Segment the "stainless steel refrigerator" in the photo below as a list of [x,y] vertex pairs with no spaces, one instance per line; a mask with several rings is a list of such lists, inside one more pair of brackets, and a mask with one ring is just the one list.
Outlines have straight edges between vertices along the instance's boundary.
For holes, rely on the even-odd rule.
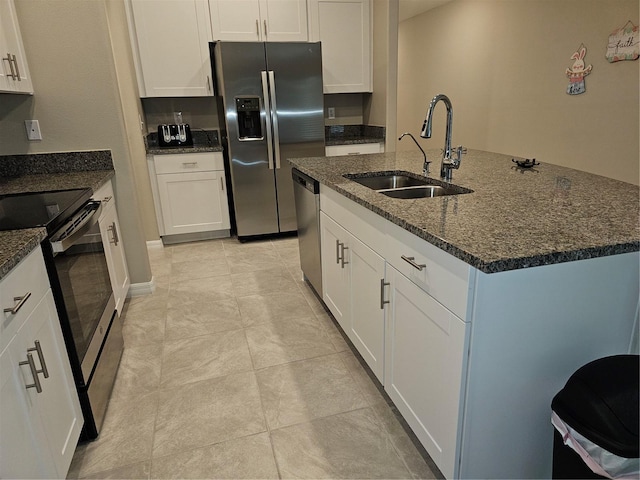
[[291,168],[286,158],[314,156],[324,156],[324,128],[321,50],[320,43],[214,42],[212,46],[212,60],[216,81],[216,91],[219,96],[219,118],[221,126],[221,139],[230,174],[233,210],[238,238],[293,231],[297,229]]

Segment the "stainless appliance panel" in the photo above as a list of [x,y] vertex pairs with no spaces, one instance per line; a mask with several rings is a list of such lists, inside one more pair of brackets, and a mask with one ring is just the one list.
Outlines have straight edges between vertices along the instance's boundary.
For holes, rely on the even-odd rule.
[[318,156],[324,156],[324,113],[321,53],[320,43],[266,43],[267,68],[272,72],[275,112],[279,143],[275,144],[277,162],[275,169],[280,232],[296,231],[297,227],[291,170],[288,158]]
[[238,236],[246,236],[278,232],[276,194],[273,170],[269,168],[269,158],[268,143],[266,135],[253,139],[240,139],[237,118],[236,97],[259,97],[261,107],[261,130],[265,132],[266,126],[261,72],[266,69],[263,43],[253,43],[217,42],[215,48],[216,69],[218,76],[218,84],[222,94],[225,115],[227,142],[227,154],[229,159],[236,223]]
[[[321,51],[319,43],[286,43],[216,42],[213,51],[218,89],[223,98],[222,104],[225,120],[223,140],[227,142],[225,152],[229,162],[236,225],[238,237],[295,231],[297,227],[290,166],[286,158],[324,155],[324,130]],[[250,115],[256,110],[252,98],[260,99],[261,118],[260,129],[256,128],[255,118]],[[250,136],[245,132],[256,132]]]
[[121,322],[114,310],[113,319],[99,359],[95,367],[94,373],[88,388],[87,393],[92,414],[95,424],[95,430],[99,432],[102,426],[122,354],[124,345]]
[[320,214],[319,183],[296,169],[293,169],[292,174],[298,230],[298,238],[301,269],[304,275],[320,297],[323,295],[322,282],[320,231]]

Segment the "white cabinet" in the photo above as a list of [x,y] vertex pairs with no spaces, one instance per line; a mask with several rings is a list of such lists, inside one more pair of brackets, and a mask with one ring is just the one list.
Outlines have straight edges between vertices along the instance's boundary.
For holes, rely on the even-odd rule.
[[385,264],[384,259],[377,254],[327,215],[321,211],[321,254],[323,285],[323,299],[342,328],[379,380],[383,382],[384,332],[384,308],[381,297],[383,293]]
[[102,211],[99,220],[99,225],[106,256],[110,279],[119,316],[120,315],[130,287],[130,280],[126,258],[120,232],[120,228],[112,185],[111,181],[107,181],[98,191],[94,192],[93,199],[102,202]]
[[390,303],[386,329],[385,376],[385,390],[432,458],[448,479],[453,477],[457,443],[461,422],[459,422],[464,369],[466,357],[465,348],[468,326],[431,296],[426,293],[396,269],[387,264],[387,277]]
[[348,257],[349,247],[349,235],[346,230],[321,211],[321,252],[323,300],[345,333],[350,332],[350,271],[348,267],[348,259],[345,259],[345,249]]
[[307,4],[306,0],[209,0],[213,40],[240,41],[308,41]]
[[[373,306],[373,279],[384,278],[383,292],[384,310],[384,389],[446,478],[551,478],[553,428],[550,422],[550,402],[573,372],[593,359],[627,352],[637,314],[640,283],[637,252],[487,274],[480,271],[321,184],[320,204],[324,219],[329,218],[342,228],[341,238],[349,248],[345,257],[349,271],[349,307],[352,316],[340,324],[365,360],[373,342],[369,336],[365,348],[354,339],[355,303]],[[323,277],[326,263],[335,263],[335,244],[322,238]],[[384,258],[384,277],[374,267],[378,257]],[[335,277],[327,276],[323,289],[331,288]],[[433,206],[447,208],[447,199]],[[324,298],[334,316],[334,307]],[[358,247],[358,241],[366,244],[366,248]]]
[[130,0],[128,12],[131,38],[136,64],[140,97],[152,97],[209,96],[213,95],[209,46],[211,37],[207,0]]
[[324,93],[372,92],[372,50],[371,27],[371,0],[309,0],[309,11],[310,41],[322,41],[323,76]]
[[[0,339],[0,478],[65,478],[83,425],[83,419],[51,290],[47,283],[43,286],[41,279],[47,277],[41,250],[37,248],[0,282],[0,295],[3,309],[14,308],[15,313],[4,311],[3,316],[3,327]],[[23,303],[18,298],[25,298]]]
[[378,153],[384,153],[384,143],[366,143],[364,144],[331,145],[325,147],[325,155],[328,156],[355,155]]
[[0,0],[0,54],[1,58],[0,75],[0,92],[33,94],[33,88],[25,53],[18,21],[15,9],[14,0]]
[[392,225],[331,190],[321,188],[321,222],[324,301],[362,357],[374,373],[438,466],[449,479],[453,476],[458,442],[460,406],[465,377],[468,325],[445,306],[456,309],[466,309],[469,269],[464,263],[443,252],[439,253],[415,244]]
[[155,181],[154,190],[159,228],[161,236],[166,236],[207,232],[217,232],[217,236],[229,236],[230,222],[223,157],[220,152],[200,153],[155,155],[149,165],[152,177]]

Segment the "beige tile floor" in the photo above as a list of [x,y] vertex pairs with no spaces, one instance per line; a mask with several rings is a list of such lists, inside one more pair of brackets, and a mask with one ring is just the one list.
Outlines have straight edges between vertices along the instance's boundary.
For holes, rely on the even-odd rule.
[[128,300],[123,313],[125,348],[102,432],[96,441],[78,446],[67,478],[434,478],[441,475],[408,434],[377,384],[370,376],[310,288],[302,281],[296,237],[243,243],[231,239],[185,244],[148,250],[157,289],[153,295]]

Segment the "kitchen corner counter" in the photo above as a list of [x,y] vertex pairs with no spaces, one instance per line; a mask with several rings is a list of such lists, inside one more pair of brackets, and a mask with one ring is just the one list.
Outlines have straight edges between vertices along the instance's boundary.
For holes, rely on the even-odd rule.
[[[0,195],[8,195],[21,193],[90,188],[95,191],[115,175],[110,151],[106,150],[50,153],[0,156]],[[46,238],[46,230],[41,228],[7,231],[0,231],[0,278],[3,277]]]
[[17,230],[0,232],[0,279],[4,278],[19,262],[35,249],[39,247],[40,243],[46,238],[46,228],[36,228],[31,229]]
[[[474,193],[422,199],[393,199],[345,178],[343,174],[382,171],[407,171],[420,174],[423,156],[418,152],[402,152],[342,157],[319,157],[291,159],[292,165],[321,183],[485,273],[493,273],[638,251],[640,247],[639,203],[640,189],[635,185],[547,163],[528,169],[516,167],[511,156],[469,149],[459,169],[453,171],[453,184],[471,189]],[[428,158],[434,159],[431,170],[440,171],[440,150],[427,150]]]
[[80,188],[91,188],[94,192],[114,176],[115,172],[112,170],[97,170],[80,172],[58,173],[34,174],[25,175],[17,177],[0,179],[0,195],[4,195],[20,193],[75,189]]

